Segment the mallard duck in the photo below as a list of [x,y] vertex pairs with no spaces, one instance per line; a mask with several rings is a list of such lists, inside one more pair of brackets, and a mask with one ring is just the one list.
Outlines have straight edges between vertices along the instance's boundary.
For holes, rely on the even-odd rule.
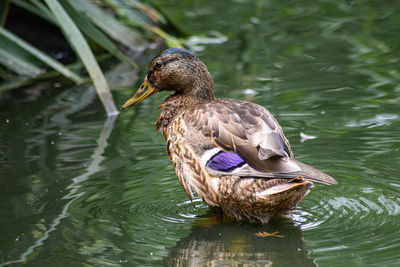
[[162,110],[155,127],[165,135],[167,153],[175,169],[177,176],[187,195],[192,199],[194,191],[213,210],[217,210],[229,218],[265,223],[273,216],[287,216],[308,193],[314,182],[330,185],[338,183],[334,178],[310,166],[295,160],[290,145],[277,121],[266,108],[253,103],[239,100],[215,98],[213,80],[204,63],[189,51],[179,48],[171,48],[164,51],[151,62],[143,83],[134,95],[122,106],[123,110],[132,106],[159,91],[173,91],[158,108]]

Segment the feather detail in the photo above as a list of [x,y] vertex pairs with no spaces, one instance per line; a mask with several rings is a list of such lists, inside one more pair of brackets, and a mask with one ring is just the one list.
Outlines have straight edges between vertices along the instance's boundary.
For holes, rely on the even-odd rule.
[[193,150],[190,145],[186,144],[184,136],[186,135],[187,128],[183,119],[183,114],[173,120],[170,124],[171,127],[167,127],[167,133],[172,129],[179,129],[179,131],[174,130],[174,135],[168,133],[168,140],[169,147],[167,147],[168,152],[171,156],[171,160],[173,163],[178,178],[186,193],[191,200],[193,197],[193,191],[209,205],[212,206],[217,206],[218,204],[217,185],[210,176],[206,170],[204,165],[202,165],[200,159]]
[[[216,100],[197,106],[188,109],[191,111],[185,115],[185,121],[187,121],[188,132],[192,132],[192,136],[200,135],[211,140],[211,144],[225,152],[234,152],[249,165],[234,174],[242,176],[253,176],[258,177],[281,178],[306,177],[306,179],[327,184],[334,184],[336,181],[330,176],[294,159],[290,146],[279,125],[270,113],[264,108],[252,103],[236,100],[216,99]],[[223,175],[224,170],[207,165],[209,173],[213,175]],[[189,115],[192,119],[186,119]]]

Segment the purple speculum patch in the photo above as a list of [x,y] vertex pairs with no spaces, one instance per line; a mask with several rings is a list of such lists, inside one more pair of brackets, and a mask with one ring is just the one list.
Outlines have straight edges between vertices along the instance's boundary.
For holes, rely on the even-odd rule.
[[246,163],[245,162],[237,153],[233,152],[225,152],[221,151],[213,156],[207,163],[206,166],[212,169],[220,171],[230,172],[244,165]]

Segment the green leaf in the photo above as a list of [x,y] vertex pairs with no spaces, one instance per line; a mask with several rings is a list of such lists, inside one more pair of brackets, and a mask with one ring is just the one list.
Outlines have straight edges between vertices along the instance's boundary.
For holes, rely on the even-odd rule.
[[183,48],[183,46],[180,40],[177,38],[168,34],[158,27],[157,27],[149,25],[146,28],[164,39],[168,47],[176,47]]
[[55,22],[52,15],[49,11],[47,7],[46,7],[40,2],[36,0],[31,0],[32,4],[25,0],[12,0],[13,4],[30,12],[54,24]]
[[83,79],[76,74],[71,71],[63,65],[57,61],[42,52],[38,49],[21,39],[3,27],[0,27],[0,35],[6,38],[13,43],[31,54],[38,59],[45,63],[59,72],[66,77],[72,80],[77,83],[82,83]]
[[82,61],[92,80],[95,86],[97,93],[101,100],[106,110],[108,116],[117,115],[118,113],[113,100],[112,95],[109,89],[108,85],[102,72],[94,56],[82,34],[67,13],[60,4],[57,0],[44,0],[54,15],[58,22],[64,33],[66,38],[74,48],[76,52]]
[[[37,76],[32,78],[20,77],[14,75],[10,72],[0,68],[0,78],[3,78],[4,82],[0,84],[0,92],[16,89],[21,87],[30,85],[40,80],[44,80],[53,79],[59,76],[59,72],[55,71],[48,71],[41,74]],[[74,63],[67,65],[67,68],[73,70],[78,70],[84,67],[81,61],[79,61]],[[97,61],[100,62],[108,59],[111,57],[107,54],[97,57]]]
[[127,47],[133,49],[142,44],[142,39],[140,35],[136,32],[127,27],[108,14],[100,8],[95,5],[89,1],[83,0],[68,0],[71,5],[77,10],[86,15],[96,25],[108,35],[115,40],[121,43]]
[[6,18],[7,18],[8,10],[9,10],[10,0],[4,0],[0,1],[0,23],[3,27],[4,26]]
[[130,25],[143,28],[147,25],[154,25],[153,21],[152,21],[146,13],[137,9],[138,5],[138,3],[128,1],[124,0],[123,1],[115,0],[107,0],[107,2],[115,11],[119,18],[123,18]]
[[42,71],[39,67],[24,59],[1,47],[0,48],[0,64],[4,65],[6,67],[10,70],[20,75],[36,76],[37,75],[41,73]]
[[70,5],[68,1],[63,1],[62,4],[65,10],[74,21],[75,24],[79,26],[79,27],[86,35],[113,55],[122,61],[124,61],[136,67],[136,65],[130,58],[123,54],[111,40],[104,34],[93,25],[86,17],[82,15]]
[[17,79],[9,80],[0,84],[0,92],[2,92],[14,89],[23,87],[24,86],[32,83],[31,80],[36,80],[34,79],[29,79],[15,78]]

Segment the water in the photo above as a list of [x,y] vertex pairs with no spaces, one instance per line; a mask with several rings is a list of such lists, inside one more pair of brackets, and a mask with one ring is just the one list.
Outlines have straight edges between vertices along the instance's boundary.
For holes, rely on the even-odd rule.
[[[155,109],[167,95],[153,96],[134,108],[106,121],[104,114],[92,88],[81,87],[69,90],[60,90],[47,84],[30,89],[22,96],[14,94],[13,100],[1,102],[0,123],[0,265],[16,266],[26,263],[31,266],[206,266],[399,266],[400,232],[398,225],[400,214],[400,138],[399,36],[400,6],[390,1],[369,2],[357,1],[304,1],[295,4],[287,1],[211,1],[176,3],[160,3],[162,9],[184,30],[200,36],[191,40],[198,55],[207,65],[215,80],[217,96],[247,99],[267,107],[277,118],[291,143],[296,158],[323,170],[337,179],[340,184],[333,186],[316,185],[295,212],[291,220],[276,219],[267,225],[219,222],[201,201],[189,202],[166,155],[163,137],[153,129],[159,112]],[[114,94],[120,106],[131,92],[119,91]],[[261,237],[256,234],[277,232],[281,237]],[[200,33],[210,33],[216,38],[204,39]],[[219,7],[226,7],[221,14]]]

